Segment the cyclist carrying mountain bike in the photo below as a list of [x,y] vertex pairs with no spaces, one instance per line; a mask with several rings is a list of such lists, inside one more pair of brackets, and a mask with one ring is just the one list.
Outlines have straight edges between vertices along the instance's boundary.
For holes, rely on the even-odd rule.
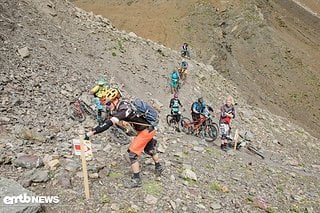
[[170,100],[170,104],[169,106],[171,109],[171,114],[174,115],[175,119],[176,119],[177,123],[179,122],[181,117],[181,113],[179,108],[180,106],[183,107],[179,99],[178,98],[178,94],[174,94],[174,97]]
[[120,91],[116,88],[112,88],[107,91],[106,97],[106,107],[112,111],[112,117],[104,121],[104,123],[97,126],[91,131],[85,134],[85,140],[89,140],[89,137],[103,132],[107,130],[112,126],[117,124],[121,121],[125,121],[131,124],[133,128],[137,131],[137,135],[134,138],[129,147],[127,151],[130,162],[133,175],[130,182],[124,186],[129,188],[140,187],[142,186],[142,182],[140,176],[140,168],[138,159],[143,152],[151,156],[155,164],[155,170],[158,175],[162,174],[163,168],[161,164],[160,164],[156,146],[157,142],[154,138],[156,131],[154,125],[149,122],[147,117],[139,114],[136,108],[130,103],[122,100],[122,95]]
[[103,78],[98,81],[98,85],[94,86],[90,91],[90,92],[94,97],[94,101],[96,105],[96,107],[98,111],[97,116],[97,120],[100,125],[103,122],[102,113],[102,112],[105,108],[106,99],[106,95],[108,90],[108,85],[107,87],[106,82]]
[[181,47],[181,55],[182,57],[186,57],[190,58],[190,52],[188,43],[185,42]]
[[221,148],[223,151],[227,151],[228,149],[228,144],[227,140],[229,136],[230,138],[231,129],[231,125],[230,127],[231,121],[231,120],[235,118],[235,109],[232,103],[233,103],[233,99],[232,96],[228,96],[226,99],[226,103],[221,107],[220,112],[220,120],[219,122],[221,134]]
[[179,70],[179,74],[181,78],[181,80],[185,80],[187,76],[187,72],[188,64],[186,61],[182,61],[181,64],[180,68],[177,70]]

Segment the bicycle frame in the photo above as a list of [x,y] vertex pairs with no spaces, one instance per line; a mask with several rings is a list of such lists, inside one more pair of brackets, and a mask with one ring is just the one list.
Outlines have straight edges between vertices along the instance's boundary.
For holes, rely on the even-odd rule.
[[196,120],[185,124],[187,128],[191,127],[192,129],[192,131],[198,130],[205,122],[207,119],[205,116],[203,116],[198,119],[196,119]]

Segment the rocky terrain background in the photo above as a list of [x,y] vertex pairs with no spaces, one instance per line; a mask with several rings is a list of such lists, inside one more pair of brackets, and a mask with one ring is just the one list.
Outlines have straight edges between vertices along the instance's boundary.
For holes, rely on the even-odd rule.
[[115,0],[99,1],[75,0],[75,4],[80,7],[109,18],[117,28],[134,32],[139,36],[159,42],[172,49],[179,50],[181,44],[185,41],[189,43],[192,49],[191,54],[193,58],[206,64],[210,64],[222,75],[233,82],[240,90],[242,98],[252,105],[269,110],[273,113],[285,117],[308,128],[315,136],[319,137],[320,123],[319,71],[320,39],[320,3],[316,0],[297,0],[293,1],[237,0],[230,1],[214,0],[156,0],[140,0],[136,1],[130,0],[119,1]]
[[[0,13],[1,74],[0,95],[1,100],[0,133],[0,212],[16,212],[20,211],[39,212],[73,212],[77,211],[94,212],[320,212],[319,182],[320,165],[319,158],[319,139],[284,116],[276,116],[269,111],[249,104],[242,95],[242,90],[231,80],[220,74],[214,66],[193,60],[188,60],[191,72],[187,82],[181,89],[180,96],[185,109],[184,115],[189,116],[189,105],[202,94],[207,103],[218,109],[227,94],[232,94],[238,102],[237,109],[238,115],[233,124],[234,129],[239,128],[241,132],[247,131],[256,146],[260,146],[266,157],[265,161],[245,151],[222,152],[219,148],[219,140],[212,143],[205,142],[199,138],[169,131],[164,119],[169,110],[167,106],[171,97],[168,85],[169,72],[180,63],[181,59],[178,52],[165,47],[150,40],[138,37],[133,33],[120,32],[105,18],[83,11],[67,1],[61,0],[46,1],[40,0],[1,0]],[[90,98],[86,91],[101,77],[109,79],[110,83],[118,84],[126,96],[137,96],[149,101],[160,111],[162,122],[157,135],[161,160],[166,170],[161,178],[154,176],[152,161],[145,155],[141,156],[143,187],[136,189],[125,189],[123,182],[130,178],[129,165],[122,156],[126,151],[128,141],[117,139],[117,128],[92,138],[94,159],[88,163],[91,200],[85,200],[83,190],[80,157],[72,155],[72,139],[77,137],[82,128],[88,130],[94,126],[96,121],[88,119],[80,124],[68,118],[66,111],[67,104],[78,94],[84,90],[83,98],[90,103]],[[50,195],[59,196],[60,204],[9,206],[3,203],[3,197],[27,192],[36,195]]]

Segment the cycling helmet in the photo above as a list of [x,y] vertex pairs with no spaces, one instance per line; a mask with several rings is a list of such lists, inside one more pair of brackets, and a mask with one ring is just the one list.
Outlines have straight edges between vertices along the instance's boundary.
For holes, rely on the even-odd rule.
[[98,85],[102,85],[106,84],[106,81],[104,79],[100,79],[98,82]]
[[182,61],[181,66],[181,67],[185,69],[189,66],[188,65],[186,61]]
[[203,97],[199,97],[201,98],[198,98],[198,102],[201,103],[203,103]]
[[106,94],[106,99],[110,100],[111,101],[112,101],[117,98],[120,98],[121,96],[121,94],[118,89],[114,88],[112,88],[108,90]]
[[174,96],[173,94],[174,98],[178,98],[178,94],[174,94]]

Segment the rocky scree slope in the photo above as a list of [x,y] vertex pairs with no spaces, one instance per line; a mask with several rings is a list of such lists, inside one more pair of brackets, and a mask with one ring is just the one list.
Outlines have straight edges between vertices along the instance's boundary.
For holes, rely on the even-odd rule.
[[[179,50],[181,44],[186,41],[190,44],[192,57],[204,63],[213,65],[218,72],[228,79],[233,81],[241,91],[241,96],[250,104],[269,110],[274,113],[290,119],[307,127],[312,134],[319,137],[319,84],[319,55],[320,31],[319,18],[313,14],[319,11],[319,2],[315,0],[266,1],[262,0],[236,0],[232,1],[212,0],[186,0],[156,1],[144,0],[134,1],[130,0],[118,1],[114,0],[104,1],[97,1],[75,0],[74,3],[85,10],[100,14],[110,19],[117,28],[124,29],[128,32],[132,31],[141,36],[162,43],[166,46]],[[308,5],[314,12],[304,8],[300,5]]]
[[[62,212],[79,211],[85,209],[98,212],[123,211],[153,212],[158,211],[212,212],[287,211],[287,210],[317,212],[319,208],[319,160],[315,156],[319,155],[318,141],[302,128],[281,117],[273,115],[269,112],[246,104],[242,99],[233,83],[223,78],[212,66],[199,63],[193,60],[189,61],[191,73],[180,94],[185,109],[184,114],[188,116],[189,105],[201,94],[213,108],[218,108],[227,94],[232,94],[238,102],[238,116],[233,125],[243,131],[249,131],[252,138],[265,152],[266,160],[262,160],[245,152],[234,152],[224,153],[219,150],[219,142],[207,143],[198,138],[168,131],[164,121],[165,115],[170,112],[167,108],[170,97],[168,83],[169,71],[178,65],[181,59],[178,53],[153,42],[118,31],[104,18],[82,11],[66,1],[42,1],[38,0],[10,1],[2,0],[0,10],[1,71],[0,162],[1,178],[12,179],[38,195],[58,195],[61,199],[59,205],[43,206],[45,212]],[[151,159],[144,155],[140,159],[142,166],[143,187],[138,189],[125,189],[122,183],[130,178],[129,166],[122,156],[128,147],[110,131],[93,137],[94,160],[88,163],[92,199],[84,201],[80,163],[79,157],[71,155],[71,139],[77,136],[80,128],[89,129],[95,125],[95,121],[87,119],[82,125],[66,117],[66,105],[76,94],[87,90],[101,77],[109,78],[111,83],[117,83],[126,95],[138,96],[153,103],[160,111],[162,122],[158,135],[160,155],[166,170],[161,178],[154,176]],[[8,207],[1,206],[1,211],[6,211]],[[84,98],[89,102],[89,97],[85,93]]]

